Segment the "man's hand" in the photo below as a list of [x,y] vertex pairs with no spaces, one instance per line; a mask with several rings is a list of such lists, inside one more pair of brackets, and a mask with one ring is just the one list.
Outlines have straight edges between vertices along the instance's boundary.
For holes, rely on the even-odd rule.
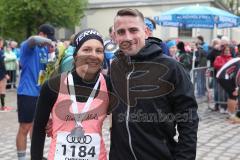
[[52,125],[52,119],[49,119],[49,120],[46,127],[45,126],[45,131],[48,137],[52,137],[53,136],[52,133],[53,130]]

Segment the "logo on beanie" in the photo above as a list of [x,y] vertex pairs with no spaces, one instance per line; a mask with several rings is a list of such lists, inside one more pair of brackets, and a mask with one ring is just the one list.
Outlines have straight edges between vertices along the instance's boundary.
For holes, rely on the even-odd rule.
[[95,30],[91,30],[93,29],[85,31],[79,35],[76,39],[76,44],[79,45],[82,39],[86,37],[86,36],[93,35],[100,36],[98,37],[102,38],[100,34],[100,33]]

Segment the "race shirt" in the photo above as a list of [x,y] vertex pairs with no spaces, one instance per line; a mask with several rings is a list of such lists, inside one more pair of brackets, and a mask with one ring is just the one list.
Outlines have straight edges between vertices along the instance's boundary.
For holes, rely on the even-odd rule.
[[[62,74],[61,78],[60,89],[56,102],[54,105],[51,113],[53,125],[53,135],[48,156],[48,160],[106,160],[107,156],[105,147],[102,136],[102,128],[103,122],[106,117],[107,110],[109,101],[105,79],[101,73],[100,76],[99,91],[97,95],[93,100],[91,104],[87,116],[86,114],[81,124],[85,132],[84,137],[80,138],[72,137],[71,132],[75,127],[75,120],[72,108],[72,103],[70,95],[68,91],[68,83],[66,75]],[[80,113],[83,109],[86,103],[77,102],[77,106]],[[81,114],[78,115],[81,116]]]

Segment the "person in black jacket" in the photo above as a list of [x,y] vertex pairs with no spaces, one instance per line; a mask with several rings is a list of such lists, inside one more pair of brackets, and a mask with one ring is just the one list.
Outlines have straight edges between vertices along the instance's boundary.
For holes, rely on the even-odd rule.
[[[196,156],[197,134],[199,118],[197,112],[198,107],[194,96],[193,87],[190,77],[181,64],[173,59],[162,54],[160,46],[161,41],[157,38],[147,36],[147,30],[144,24],[144,18],[142,13],[134,9],[122,9],[117,12],[114,22],[115,40],[118,44],[120,49],[115,60],[113,60],[110,73],[113,90],[119,98],[118,106],[112,109],[112,123],[111,142],[109,160],[121,160],[125,159],[130,160],[194,160]],[[180,134],[176,138],[176,131]]]
[[0,94],[1,106],[1,110],[4,110],[5,104],[5,95],[6,91],[7,79],[9,79],[9,77],[6,70],[4,61],[4,57],[3,48],[2,50],[4,41],[0,36]]

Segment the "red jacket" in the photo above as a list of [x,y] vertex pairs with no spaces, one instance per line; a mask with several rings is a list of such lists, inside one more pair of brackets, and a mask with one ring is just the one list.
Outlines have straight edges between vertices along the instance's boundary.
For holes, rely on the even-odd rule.
[[226,54],[228,55],[222,54],[218,56],[217,56],[215,60],[213,65],[216,70],[218,70],[227,62],[231,59],[232,59],[232,58],[231,54]]

